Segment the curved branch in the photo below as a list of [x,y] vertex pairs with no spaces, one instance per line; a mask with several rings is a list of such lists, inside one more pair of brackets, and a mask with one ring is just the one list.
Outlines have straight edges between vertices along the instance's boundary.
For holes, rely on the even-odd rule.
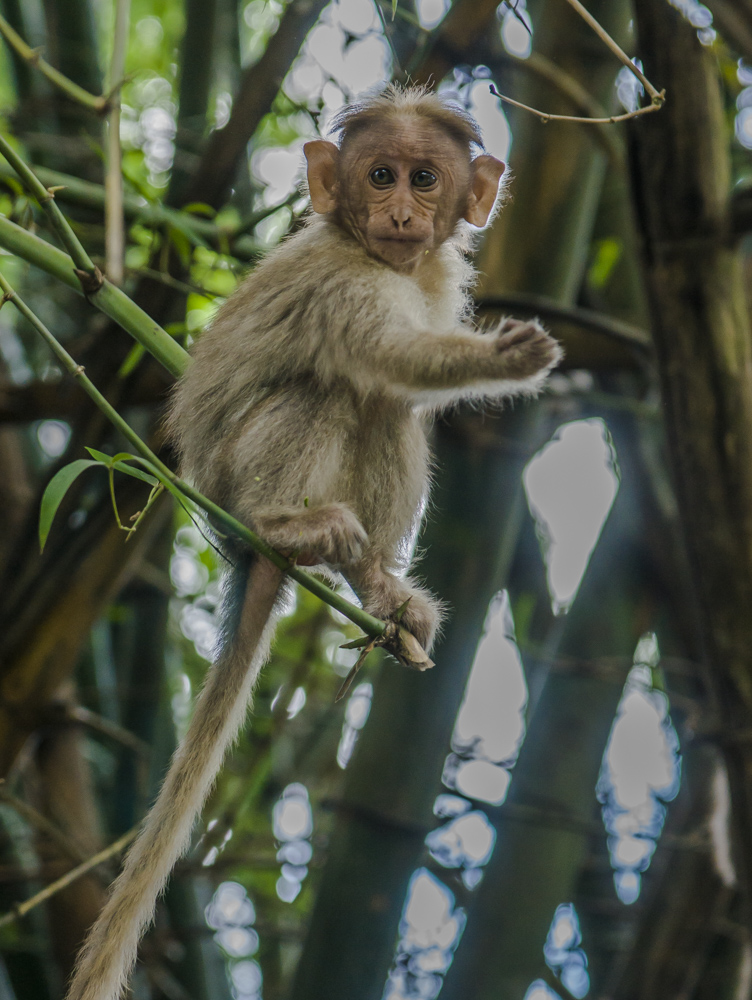
[[590,117],[555,114],[544,112],[501,94],[492,83],[489,90],[502,101],[520,109],[524,110],[537,116],[544,124],[550,121],[556,121],[581,124],[588,124],[603,125],[620,123],[662,109],[663,99],[656,99],[649,105],[617,115],[597,118]]
[[659,105],[663,103],[665,92],[657,90],[608,33],[590,13],[579,0],[566,0],[587,23],[610,50],[640,82],[653,102]]

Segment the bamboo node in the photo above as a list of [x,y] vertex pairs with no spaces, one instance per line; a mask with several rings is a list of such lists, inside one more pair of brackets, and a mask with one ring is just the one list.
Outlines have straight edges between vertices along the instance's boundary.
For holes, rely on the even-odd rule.
[[104,277],[99,268],[95,265],[92,271],[75,268],[74,272],[79,280],[84,294],[87,298],[99,291],[104,284]]

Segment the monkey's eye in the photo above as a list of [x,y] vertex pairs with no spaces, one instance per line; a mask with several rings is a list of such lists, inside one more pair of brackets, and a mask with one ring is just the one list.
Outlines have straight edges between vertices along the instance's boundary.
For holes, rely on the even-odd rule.
[[370,179],[373,184],[378,187],[384,187],[394,183],[394,175],[387,167],[378,167],[371,172]]
[[419,170],[412,176],[412,183],[414,187],[426,189],[433,187],[437,181],[436,175],[429,170],[423,169],[424,170]]

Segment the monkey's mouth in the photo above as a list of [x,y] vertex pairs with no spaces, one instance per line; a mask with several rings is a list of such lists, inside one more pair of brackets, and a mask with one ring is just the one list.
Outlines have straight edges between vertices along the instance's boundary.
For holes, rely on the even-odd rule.
[[404,244],[421,244],[426,242],[426,238],[418,235],[399,234],[389,235],[383,235],[373,236],[374,241],[381,243]]
[[376,236],[377,239],[400,242],[424,242],[424,237],[418,235],[408,234],[393,234],[395,235],[381,236]]

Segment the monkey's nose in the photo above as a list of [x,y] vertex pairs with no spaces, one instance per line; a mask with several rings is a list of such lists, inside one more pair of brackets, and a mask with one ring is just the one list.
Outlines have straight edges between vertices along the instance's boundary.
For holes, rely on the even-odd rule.
[[392,222],[398,231],[401,231],[409,227],[411,216],[408,209],[396,208],[391,211]]

